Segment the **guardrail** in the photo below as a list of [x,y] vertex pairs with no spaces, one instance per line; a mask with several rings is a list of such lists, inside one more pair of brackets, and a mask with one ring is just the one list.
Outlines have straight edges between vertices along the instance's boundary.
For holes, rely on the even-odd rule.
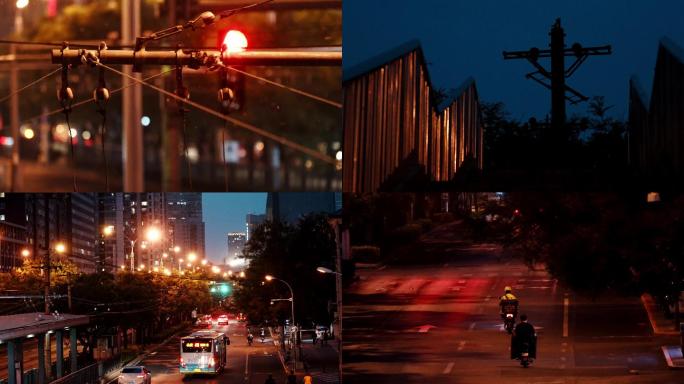
[[76,371],[51,382],[49,384],[99,384],[99,380],[101,375],[101,371],[102,363],[95,363],[90,365]]

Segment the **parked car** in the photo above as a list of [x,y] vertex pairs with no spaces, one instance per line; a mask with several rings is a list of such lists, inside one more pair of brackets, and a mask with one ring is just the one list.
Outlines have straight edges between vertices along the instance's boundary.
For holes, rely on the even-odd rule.
[[151,384],[151,373],[146,367],[142,366],[128,366],[123,368],[117,382],[119,384]]

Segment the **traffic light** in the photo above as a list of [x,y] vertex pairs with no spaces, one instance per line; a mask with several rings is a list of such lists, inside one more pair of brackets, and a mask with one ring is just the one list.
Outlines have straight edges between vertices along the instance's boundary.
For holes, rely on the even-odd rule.
[[227,297],[231,295],[233,290],[231,284],[224,282],[222,283],[216,283],[211,285],[210,289],[210,293],[216,296],[223,298]]
[[[226,112],[237,111],[241,110],[244,106],[245,100],[245,82],[244,75],[236,71],[223,69],[219,71],[219,81],[220,87],[218,93],[218,99]],[[227,54],[244,51],[248,45],[248,41],[245,35],[241,31],[232,29],[230,30],[224,30],[219,33],[219,37],[223,36],[220,42],[221,51]],[[239,66],[230,66],[232,67],[239,70],[244,70]]]

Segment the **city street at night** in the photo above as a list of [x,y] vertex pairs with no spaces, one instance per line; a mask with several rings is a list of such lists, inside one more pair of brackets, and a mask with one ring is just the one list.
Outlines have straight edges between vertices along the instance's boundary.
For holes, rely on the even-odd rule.
[[234,323],[227,326],[214,326],[213,329],[224,333],[229,337],[231,343],[227,349],[227,364],[224,372],[214,375],[192,375],[184,377],[179,371],[180,345],[180,335],[173,337],[165,344],[142,360],[140,364],[145,366],[152,372],[153,382],[161,384],[168,383],[191,382],[212,384],[225,383],[263,383],[268,375],[272,374],[274,378],[280,382],[284,382],[285,374],[284,367],[277,352],[277,348],[272,337],[266,338],[264,344],[257,338],[252,346],[248,346],[246,328],[244,323]]
[[[532,270],[520,262],[502,256],[501,246],[464,242],[461,234],[463,226],[459,222],[438,227],[422,237],[420,245],[434,262],[408,266],[372,265],[358,271],[358,280],[345,294],[347,332],[345,342],[346,374],[348,382],[403,383],[618,383],[682,383],[684,373],[669,370],[659,346],[669,343],[678,344],[678,338],[655,337],[640,298],[622,298],[608,293],[593,300],[580,296],[565,288],[542,269]],[[508,284],[520,301],[520,313],[526,313],[538,332],[538,359],[526,370],[509,357],[510,337],[505,331],[498,313],[498,301]]]

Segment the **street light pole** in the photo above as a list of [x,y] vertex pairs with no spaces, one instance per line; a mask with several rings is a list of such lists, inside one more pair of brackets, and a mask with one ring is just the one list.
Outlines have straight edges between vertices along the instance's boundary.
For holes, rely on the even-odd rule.
[[[271,275],[267,275],[265,280],[276,280],[281,282],[285,284],[288,288],[290,290],[291,296],[289,300],[291,303],[291,309],[292,327],[296,327],[294,309],[294,293],[292,288],[290,284],[283,280],[275,277]],[[295,346],[297,342],[297,334],[298,333],[294,332],[294,344],[291,345],[292,350],[295,352],[295,357],[293,363],[293,373],[297,372],[296,371],[296,350]],[[293,341],[291,336],[291,338],[291,344]]]

